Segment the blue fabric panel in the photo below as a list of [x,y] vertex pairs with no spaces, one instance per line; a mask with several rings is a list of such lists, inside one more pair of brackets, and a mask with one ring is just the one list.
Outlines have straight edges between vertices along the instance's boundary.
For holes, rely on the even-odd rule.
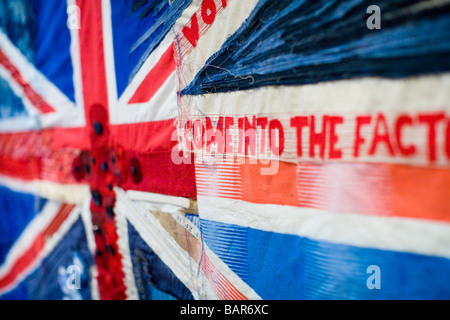
[[11,89],[7,81],[0,78],[0,119],[18,117],[23,116],[21,117],[26,117],[28,114],[23,104],[21,99],[15,95],[15,94]]
[[169,4],[169,0],[151,1],[147,1],[126,0],[124,1],[112,1],[111,4],[114,53],[118,95],[120,96],[126,88],[128,84],[145,60],[154,50],[160,43],[171,29],[183,10],[190,4],[191,0],[176,0]]
[[48,199],[42,198],[37,197],[37,205],[39,213],[41,210],[42,212],[42,210],[47,203],[48,201]]
[[192,294],[186,287],[161,260],[144,241],[134,227],[128,222],[129,242],[130,250],[133,262],[133,270],[140,299],[145,300],[149,300],[172,299],[193,300]]
[[[34,300],[60,300],[64,299],[79,300],[87,300],[91,299],[91,280],[89,272],[89,268],[93,264],[94,260],[88,248],[84,226],[81,218],[79,218],[56,247],[42,262],[39,266],[24,282],[28,292],[28,298]],[[69,278],[74,274],[68,267],[72,265],[80,266],[79,283],[79,289],[68,287],[67,283],[75,284],[75,280]]]
[[35,41],[37,29],[36,13],[33,5],[32,0],[0,0],[0,29],[7,35],[9,39],[21,52],[29,61],[33,62],[35,54]]
[[36,215],[39,210],[39,198],[38,198],[31,194],[21,193],[13,191],[0,185],[0,264],[3,263],[9,250],[28,224]]
[[27,290],[25,282],[21,282],[17,287],[10,291],[2,295],[0,295],[0,300],[27,300],[29,299]]
[[[0,0],[0,29],[21,52],[25,56],[32,62],[34,61],[35,49],[34,43],[36,34],[36,15],[30,0]],[[15,95],[5,80],[0,78],[0,119],[13,117],[28,116],[21,99]]]
[[67,96],[72,102],[74,100],[73,68],[70,53],[71,38],[70,37],[70,31],[66,25],[68,16],[67,13],[67,2],[59,0],[32,0],[36,9],[38,25],[36,39],[35,43],[36,47],[35,66]]
[[201,228],[201,224],[200,219],[198,214],[185,213],[185,217],[189,220],[200,230]]
[[[251,15],[233,35],[229,37],[220,50],[210,58],[191,83],[180,93],[194,95],[208,93],[243,90],[270,85],[295,85],[368,76],[399,78],[422,74],[450,71],[450,4],[444,4],[431,9],[412,11],[411,0],[382,0],[371,3],[363,0],[301,0],[297,1],[285,0],[274,1],[268,0],[260,0]],[[366,24],[370,16],[366,12],[369,5],[379,5],[381,12],[381,29],[369,29]]]
[[151,294],[149,295],[151,298],[151,300],[178,300],[178,299],[171,295],[167,293],[163,292],[159,290],[155,287],[151,287],[150,290],[151,290]]
[[201,229],[204,241],[213,252],[227,264],[229,268],[239,276],[242,280],[247,281],[248,279],[248,263],[247,228],[236,226],[231,228],[226,225],[222,225],[206,220],[201,219],[202,228]]
[[[205,236],[205,243],[220,242],[224,247],[228,243],[233,247],[237,233],[247,238],[247,246],[239,249],[247,253],[248,284],[264,299],[428,299],[450,299],[450,259],[409,253],[358,247],[314,240],[299,236],[275,233],[210,221],[202,220],[203,233],[208,233],[212,236]],[[380,289],[368,289],[367,282],[373,273],[368,271],[368,267],[376,264],[380,269]],[[231,249],[227,255],[236,254]],[[220,240],[211,239],[215,234]],[[220,256],[222,252],[212,249]],[[225,261],[230,257],[225,257]]]

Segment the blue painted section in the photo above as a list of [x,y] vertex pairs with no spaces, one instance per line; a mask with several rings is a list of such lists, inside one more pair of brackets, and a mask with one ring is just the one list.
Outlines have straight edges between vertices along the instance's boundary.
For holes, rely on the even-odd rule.
[[28,293],[25,282],[21,282],[17,287],[10,291],[2,295],[0,295],[0,300],[28,300],[29,298]]
[[201,219],[201,229],[204,241],[213,252],[227,264],[229,268],[239,276],[242,280],[247,281],[248,279],[248,257],[247,234],[247,228],[236,226],[231,228],[223,224],[218,224],[214,222]]
[[2,264],[11,247],[29,223],[36,215],[39,211],[39,198],[38,198],[31,194],[21,193],[13,191],[0,185],[0,264]]
[[151,294],[149,295],[151,298],[151,300],[179,300],[173,296],[169,294],[159,290],[155,287],[151,287],[150,290],[151,290]]
[[[52,252],[46,257],[35,271],[24,281],[27,287],[29,299],[38,300],[91,300],[91,280],[89,272],[89,268],[95,262],[88,248],[84,226],[81,218],[79,218]],[[71,266],[77,266],[79,272],[79,289],[69,286],[77,284],[75,277],[75,271],[68,269]]]
[[7,81],[1,78],[0,79],[0,119],[19,117],[27,117],[28,113],[25,108],[23,104],[21,99],[17,96],[15,94],[10,87]]
[[7,35],[9,39],[21,52],[29,61],[33,62],[35,54],[35,41],[37,28],[36,13],[32,0],[0,0],[0,29]]
[[[268,0],[260,0],[251,15],[233,35],[229,37],[220,50],[212,56],[190,84],[180,93],[195,95],[209,93],[243,90],[270,85],[296,85],[369,76],[399,78],[432,73],[450,71],[450,4],[445,4],[436,8],[411,12],[411,1],[399,0],[381,0],[368,3],[363,0],[301,0],[297,1],[285,0],[274,1]],[[381,10],[381,29],[368,30],[366,23],[370,15],[366,13],[368,5],[378,5]]]
[[[74,101],[73,68],[70,53],[70,46],[71,42],[70,31],[66,26],[67,18],[67,6],[66,1],[54,0],[0,0],[0,28],[28,60],[72,101]],[[13,95],[9,89],[5,89],[5,83],[0,82],[0,110],[6,109],[0,112],[2,118],[25,114],[21,100],[9,96]]]
[[59,0],[33,0],[34,7],[36,8],[37,18],[37,32],[35,42],[36,49],[35,62],[35,67],[39,70],[52,82],[73,102],[74,100],[73,68],[70,53],[70,43],[71,45],[70,31],[66,25],[68,17],[67,12],[67,2]]
[[95,261],[88,249],[85,230],[81,218],[79,218],[65,235],[55,248],[30,275],[11,291],[1,296],[0,299],[5,300],[23,300],[27,299],[34,300],[87,300],[91,299],[91,281],[89,269]]
[[140,299],[143,300],[163,300],[170,299],[193,300],[192,294],[186,287],[161,260],[145,242],[130,222],[128,223],[129,243],[133,266],[133,270]]
[[[36,15],[30,0],[0,0],[0,29],[21,52],[25,56],[32,62],[34,61],[35,49],[34,42],[36,34]],[[5,80],[0,78],[0,119],[16,117],[26,117],[28,114],[20,98],[15,95]]]
[[127,0],[123,1],[112,1],[111,8],[115,65],[118,95],[121,95],[144,61],[154,50],[160,43],[172,28],[175,22],[179,17],[184,9],[190,4],[191,0],[176,0],[169,4],[169,0],[153,1],[144,1]]
[[48,201],[48,199],[36,197],[38,210],[39,212],[42,211],[42,210],[47,203]]
[[[237,249],[236,258],[246,251],[247,259],[247,283],[264,299],[428,299],[450,299],[450,259],[393,251],[365,248],[309,239],[294,235],[282,234],[211,221],[202,220],[202,227],[204,234],[210,234],[204,237],[207,244],[219,242],[224,246],[234,246],[236,234],[247,239],[246,247]],[[374,272],[367,272],[367,268],[373,265],[380,267],[380,289],[368,289],[367,282]],[[229,258],[212,245],[212,249],[225,261]],[[227,255],[234,255],[234,251],[230,250]],[[368,282],[373,283],[372,279]]]

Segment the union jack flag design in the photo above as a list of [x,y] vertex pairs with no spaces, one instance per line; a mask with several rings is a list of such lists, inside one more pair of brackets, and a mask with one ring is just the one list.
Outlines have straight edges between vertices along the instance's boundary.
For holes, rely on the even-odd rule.
[[450,59],[450,5],[448,1],[375,1],[370,8],[364,1],[176,0],[17,0],[0,2],[0,102],[0,299],[233,299],[450,299],[450,259]]

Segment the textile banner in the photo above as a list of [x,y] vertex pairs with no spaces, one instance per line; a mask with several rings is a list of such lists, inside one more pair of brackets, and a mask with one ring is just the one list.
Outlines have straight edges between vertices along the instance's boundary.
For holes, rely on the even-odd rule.
[[450,124],[450,1],[444,1],[280,0],[66,0],[0,0],[0,299],[286,300],[313,299],[450,299]]

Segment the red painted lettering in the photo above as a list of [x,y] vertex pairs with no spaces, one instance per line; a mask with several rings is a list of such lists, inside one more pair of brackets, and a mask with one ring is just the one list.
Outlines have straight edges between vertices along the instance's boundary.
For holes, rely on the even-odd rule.
[[404,146],[402,142],[402,130],[403,126],[407,125],[411,126],[413,122],[412,118],[408,115],[400,115],[397,119],[395,126],[395,134],[398,148],[401,154],[408,157],[414,155],[416,152],[416,148],[414,145]]
[[343,117],[341,116],[329,116],[328,119],[330,127],[330,137],[329,154],[329,158],[332,159],[338,159],[342,158],[342,150],[338,149],[335,149],[335,145],[338,141],[338,137],[336,134],[335,130],[335,126],[338,124],[342,124],[343,122]]
[[241,118],[238,119],[239,135],[240,136],[238,150],[239,153],[243,153],[242,148],[244,144],[244,151],[247,156],[249,147],[250,147],[250,151],[251,155],[255,155],[256,151],[255,145],[256,133],[256,116],[253,116],[253,121],[251,124],[247,117]]
[[418,118],[420,123],[428,125],[428,151],[429,161],[433,162],[436,161],[437,156],[436,155],[436,123],[446,118],[444,113],[435,113],[433,114],[419,114]]
[[[374,155],[377,147],[379,143],[384,142],[386,145],[388,151],[391,156],[394,156],[394,151],[392,145],[390,141],[388,126],[387,125],[386,120],[383,114],[379,113],[376,120],[375,130],[374,135],[371,146],[369,150],[369,155]],[[382,129],[381,131],[380,133],[380,128]]]
[[[282,125],[280,121],[276,119],[274,119],[270,121],[269,126],[269,137],[270,149],[272,153],[273,154],[278,156],[283,154],[284,148],[284,131]],[[275,144],[274,138],[275,134],[275,130],[278,130],[278,148]]]
[[196,47],[197,43],[199,39],[199,29],[198,22],[197,13],[193,13],[195,14],[191,17],[190,24],[190,28],[186,25],[183,27],[182,32],[187,40],[190,42],[193,47]]
[[217,11],[216,6],[214,0],[205,0],[202,2],[201,9],[201,13],[203,21],[207,24],[211,24],[214,22],[216,15]]
[[308,117],[306,116],[296,116],[296,117],[290,119],[290,126],[292,127],[296,127],[297,143],[297,154],[300,158],[302,155],[302,128],[307,126],[308,124]]
[[233,153],[232,136],[230,132],[230,125],[231,127],[234,123],[234,121],[233,117],[227,116],[225,118],[225,135],[224,133],[225,141],[225,152],[228,153]]
[[320,148],[320,150],[319,154],[322,159],[324,159],[325,154],[326,140],[326,129],[328,117],[323,115],[322,120],[322,129],[321,133],[317,133],[315,130],[315,116],[310,116],[311,121],[310,122],[310,133],[309,156],[312,158],[316,157],[315,156],[315,147],[317,144]]
[[356,119],[356,125],[354,147],[354,156],[355,158],[359,157],[359,153],[360,145],[362,145],[365,141],[366,140],[362,137],[360,132],[363,125],[367,125],[371,123],[371,116],[357,116]]
[[264,154],[265,150],[266,132],[266,127],[268,123],[268,118],[266,117],[260,117],[256,119],[257,123],[257,126],[260,126],[261,128],[260,143],[261,141],[260,149],[260,153],[263,154]]

